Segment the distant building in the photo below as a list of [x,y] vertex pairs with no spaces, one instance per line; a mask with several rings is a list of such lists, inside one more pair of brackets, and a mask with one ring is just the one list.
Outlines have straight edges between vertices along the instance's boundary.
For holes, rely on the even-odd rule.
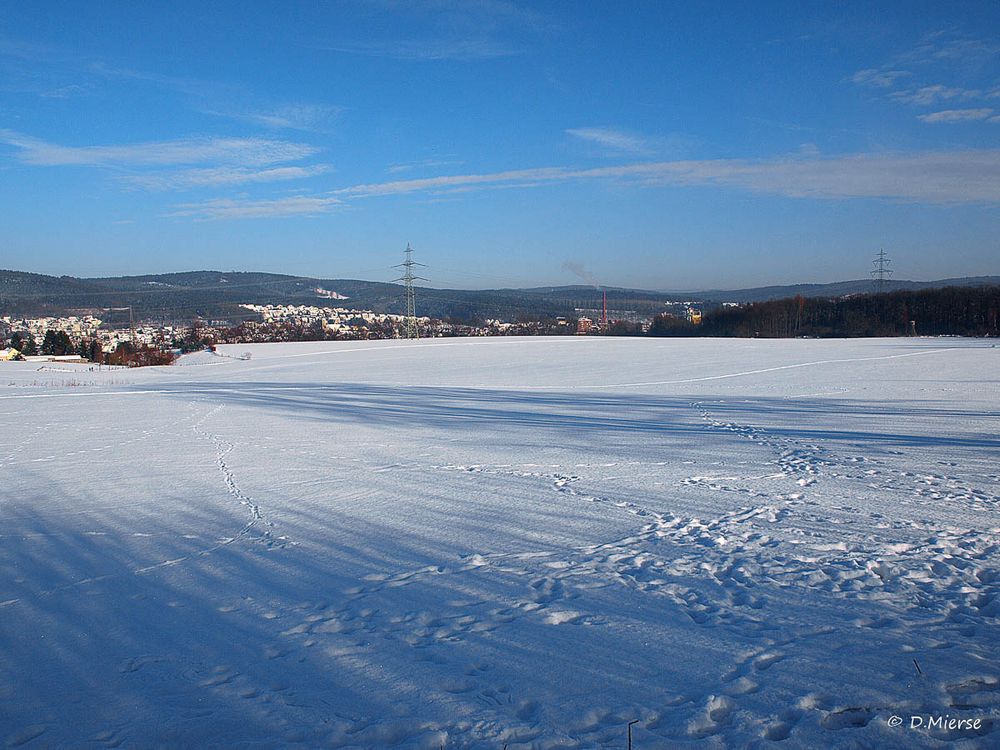
[[593,327],[593,322],[590,318],[584,317],[578,318],[577,327],[577,334],[589,334]]
[[14,348],[6,348],[4,349],[0,349],[0,361],[15,361],[23,358],[18,350]]
[[702,321],[702,311],[695,308],[689,307],[686,311],[686,316],[688,321],[694,325],[699,325]]

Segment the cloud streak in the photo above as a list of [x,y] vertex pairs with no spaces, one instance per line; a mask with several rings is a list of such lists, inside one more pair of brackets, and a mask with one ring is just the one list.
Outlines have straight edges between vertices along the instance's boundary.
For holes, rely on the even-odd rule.
[[245,200],[219,199],[197,203],[179,204],[169,216],[178,217],[191,217],[203,220],[262,218],[272,218],[298,216],[314,216],[328,212],[343,203],[335,197],[309,196],[295,196],[277,199]]
[[392,174],[404,173],[416,170],[421,170],[430,169],[436,167],[444,167],[457,166],[463,164],[462,160],[434,159],[427,159],[414,162],[393,164],[387,167],[386,171]]
[[628,153],[637,155],[650,154],[652,150],[649,141],[645,138],[613,128],[603,127],[584,127],[565,130],[567,134],[581,140],[621,153]]
[[256,138],[208,138],[186,139],[125,145],[109,145],[74,147],[55,144],[8,130],[0,130],[0,141],[18,149],[17,158],[24,163],[39,166],[126,166],[177,165],[216,162],[257,166],[299,160],[315,154],[320,150],[307,144]]
[[952,87],[937,84],[922,87],[914,91],[899,91],[890,95],[891,99],[907,103],[924,106],[931,105],[939,101],[951,100],[956,98],[971,99],[982,96],[982,91],[975,89],[968,89]]
[[266,109],[204,109],[206,114],[232,119],[275,130],[286,129],[306,131],[318,131],[331,119],[342,111],[340,107],[311,104],[289,104]]
[[413,62],[426,61],[446,61],[468,62],[506,57],[521,54],[521,49],[506,42],[490,39],[459,39],[457,40],[397,40],[384,42],[356,43],[322,47],[328,51]]
[[930,203],[951,203],[1000,202],[1000,150],[966,150],[896,154],[861,154],[836,157],[792,157],[758,161],[736,159],[647,162],[588,169],[548,167],[364,184],[341,189],[333,194],[346,198],[400,195],[421,192],[436,192],[460,187],[499,188],[514,183],[546,184],[590,180],[614,180],[643,185],[716,186],[791,197],[824,199],[871,198]]
[[369,30],[366,41],[347,39],[319,48],[337,52],[409,61],[450,61],[467,62],[502,58],[523,54],[528,47],[528,39],[552,27],[540,13],[505,0],[432,0],[428,2],[401,2],[397,0],[369,0],[366,4],[373,13],[368,26],[362,25],[355,32]]
[[230,200],[181,205],[173,215],[212,219],[319,214],[360,199],[427,194],[437,196],[479,190],[534,189],[548,185],[592,181],[611,181],[638,187],[713,187],[795,198],[826,200],[853,199],[875,199],[941,205],[974,204],[1000,204],[1000,149],[984,150],[943,151],[902,154],[859,154],[836,157],[800,156],[758,161],[735,159],[646,162],[596,168],[545,167],[361,184],[314,196],[265,200]]
[[901,70],[873,69],[858,70],[851,78],[851,81],[858,85],[882,89],[892,88],[899,79],[910,75],[909,71]]
[[995,40],[975,38],[961,35],[945,30],[927,35],[922,42],[910,51],[899,56],[900,61],[919,64],[952,63],[959,63],[963,65],[979,65],[990,61],[1000,54],[1000,45]]
[[127,176],[122,179],[127,183],[150,190],[176,190],[205,187],[220,187],[236,185],[303,179],[313,177],[330,171],[329,165],[314,165],[310,166],[286,166],[263,169],[254,169],[242,167],[226,167],[187,169],[169,172]]
[[930,124],[951,123],[988,120],[993,112],[992,108],[973,108],[969,109],[955,109],[939,111],[918,116],[918,119]]
[[[926,35],[915,48],[895,56],[881,67],[859,70],[850,78],[855,84],[884,91],[887,100],[920,107],[946,106],[950,103],[954,108],[917,115],[917,119],[928,124],[982,121],[992,121],[991,110],[982,106],[983,100],[993,99],[998,91],[994,77],[989,71],[1000,52],[1000,46],[995,39],[967,37],[948,29]],[[926,80],[907,87],[898,86],[901,79],[911,76],[923,78],[931,71],[936,79],[960,81],[962,85],[950,85]]]

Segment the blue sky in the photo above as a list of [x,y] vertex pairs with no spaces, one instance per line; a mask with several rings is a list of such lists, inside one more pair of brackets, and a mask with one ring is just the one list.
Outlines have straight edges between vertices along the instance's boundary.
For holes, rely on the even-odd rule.
[[212,268],[385,280],[409,240],[433,285],[461,287],[528,286],[588,282],[659,289],[723,288],[865,277],[878,247],[886,247],[899,278],[928,279],[1000,272],[1000,4],[983,3],[825,3],[509,2],[505,0],[347,0],[309,3],[8,3],[0,20],[0,268],[89,276]]

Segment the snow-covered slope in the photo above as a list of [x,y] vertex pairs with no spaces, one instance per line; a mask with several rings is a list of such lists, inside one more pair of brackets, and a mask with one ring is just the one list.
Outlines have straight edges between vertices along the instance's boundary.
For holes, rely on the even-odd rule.
[[[1000,609],[1000,348],[975,340],[760,341],[537,338],[220,347],[220,356],[194,355],[180,367],[101,371],[0,363],[0,727],[0,739],[14,746],[623,748],[630,720],[636,747],[991,747],[1000,740]],[[943,716],[984,722],[979,730],[910,729],[911,719]]]

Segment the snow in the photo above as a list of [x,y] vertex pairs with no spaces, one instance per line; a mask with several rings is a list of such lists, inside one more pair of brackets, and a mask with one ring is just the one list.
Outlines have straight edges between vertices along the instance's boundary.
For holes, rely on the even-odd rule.
[[[100,371],[77,365],[44,372],[26,362],[0,368],[0,740],[17,747],[135,746],[562,748],[622,747],[631,720],[635,747],[991,747],[1000,741],[990,722],[1000,718],[1000,386],[1000,351],[990,341],[953,339],[810,340],[669,340],[570,337],[240,345],[188,356],[179,367]],[[909,729],[911,715],[984,720],[980,730]]]

